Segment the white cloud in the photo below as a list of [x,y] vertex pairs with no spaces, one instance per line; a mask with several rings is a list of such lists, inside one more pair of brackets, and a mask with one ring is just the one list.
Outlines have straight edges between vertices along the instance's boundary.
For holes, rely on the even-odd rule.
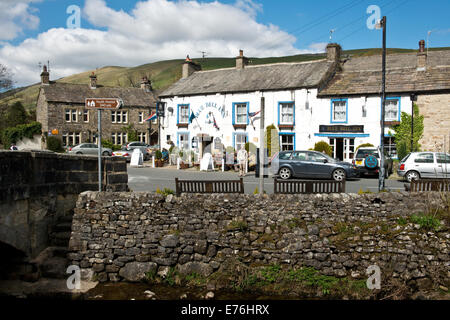
[[40,34],[34,39],[29,38],[18,45],[4,44],[0,49],[0,63],[6,64],[14,74],[14,78],[20,86],[39,81],[38,62],[51,61],[51,80],[92,69],[108,65],[133,66],[165,59],[182,59],[188,54],[192,57],[202,56],[200,51],[206,51],[209,57],[235,57],[242,48],[246,56],[260,57],[290,55],[315,51],[316,48],[302,51],[295,48],[296,38],[273,25],[266,25],[256,22],[255,15],[262,10],[261,6],[250,0],[239,0],[233,5],[228,5],[218,2],[214,2],[150,0],[138,2],[130,12],[118,11],[108,7],[104,0],[86,0],[82,17],[103,30],[54,28]]
[[310,48],[312,51],[317,52],[325,52],[326,48],[326,46],[329,44],[325,42],[321,42],[319,43],[312,43],[307,47]]
[[17,37],[25,29],[36,29],[39,24],[39,17],[35,13],[37,11],[28,5],[33,2],[40,2],[40,0],[2,0],[0,3],[0,40],[11,40]]

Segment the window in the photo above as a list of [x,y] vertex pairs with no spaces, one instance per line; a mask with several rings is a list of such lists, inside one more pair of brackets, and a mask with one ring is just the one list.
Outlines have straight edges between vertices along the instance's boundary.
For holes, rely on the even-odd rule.
[[450,164],[450,155],[447,154],[447,155],[443,153],[437,153],[436,155],[437,163],[441,163],[441,164],[443,163]]
[[85,122],[89,122],[89,110],[84,110],[83,115],[83,121]]
[[295,160],[302,161],[306,161],[307,157],[307,153],[305,152],[295,152],[293,155],[292,159]]
[[111,111],[111,119],[112,123],[127,123],[128,121],[128,111]]
[[337,122],[346,123],[347,121],[347,99],[343,100],[332,100],[331,120],[332,124],[333,122]]
[[248,124],[248,103],[234,103],[233,106],[234,106],[233,110],[234,116],[233,121],[235,122],[232,124]]
[[285,153],[280,153],[279,155],[279,159],[282,160],[286,160],[290,159],[290,158],[292,154],[292,152],[283,152]]
[[399,99],[386,99],[385,104],[385,121],[399,121]]
[[128,140],[127,137],[127,133],[119,132],[113,132],[111,135],[111,142],[116,145],[121,145],[126,144]]
[[189,105],[187,104],[183,104],[185,105],[178,105],[178,123],[183,124],[188,124],[189,122]]
[[244,133],[236,133],[235,136],[235,148],[237,151],[241,149],[243,147],[245,147],[245,143],[247,142],[247,135]]
[[138,121],[139,123],[143,123],[144,121],[144,112],[139,112],[138,117]]
[[280,103],[279,106],[279,112],[280,112],[279,116],[280,124],[294,124],[294,103]]
[[290,151],[294,150],[294,134],[284,134],[280,133],[280,143],[281,151]]
[[189,133],[179,133],[178,136],[178,145],[180,149],[185,150],[189,149],[189,141],[190,143],[189,137]]
[[80,144],[81,140],[81,133],[70,132],[68,133],[64,133],[62,137],[62,141],[64,146],[74,146]]
[[139,141],[145,143],[147,142],[147,137],[146,133],[140,132],[138,135]]
[[321,154],[312,152],[308,152],[308,160],[312,162],[317,162],[324,163],[326,159],[327,161],[328,159],[328,158]]
[[414,161],[416,163],[434,163],[434,157],[432,153],[421,153],[417,155]]
[[65,121],[68,122],[77,122],[77,110],[75,109],[66,109],[65,112]]

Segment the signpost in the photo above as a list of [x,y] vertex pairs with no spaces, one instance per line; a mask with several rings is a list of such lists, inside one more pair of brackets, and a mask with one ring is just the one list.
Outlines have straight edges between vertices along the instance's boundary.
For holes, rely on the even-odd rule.
[[94,109],[98,110],[98,174],[99,192],[103,191],[102,190],[102,172],[101,165],[102,167],[101,158],[102,149],[101,136],[102,138],[101,131],[101,111],[104,109],[112,109],[110,110],[119,109],[123,105],[123,101],[118,98],[85,98],[85,107],[88,109]]

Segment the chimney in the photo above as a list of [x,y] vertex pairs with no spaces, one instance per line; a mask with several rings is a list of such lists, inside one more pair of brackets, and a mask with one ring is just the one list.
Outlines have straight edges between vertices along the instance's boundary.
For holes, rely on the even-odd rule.
[[141,89],[145,91],[146,92],[150,92],[152,89],[150,80],[146,77],[148,76],[144,76],[143,78],[142,76],[141,83]]
[[191,75],[195,72],[201,70],[201,66],[198,64],[192,61],[189,57],[189,55],[187,55],[187,57],[183,65],[182,70],[182,79],[188,78]]
[[326,50],[327,54],[327,58],[328,62],[340,62],[341,47],[339,44],[335,43],[331,43],[327,45]]
[[427,54],[425,50],[425,42],[424,40],[420,40],[419,43],[419,51],[417,54],[417,71],[424,71],[426,70],[427,60]]
[[239,55],[240,56],[236,57],[236,69],[240,70],[244,69],[247,64],[248,66],[248,58],[243,55],[243,49],[239,50]]
[[41,74],[40,73],[41,79],[41,85],[49,85],[49,72],[47,71],[47,67],[45,64],[43,67],[43,70]]
[[91,76],[90,74],[90,88],[92,89],[96,89],[97,85],[97,77],[94,73],[93,71]]

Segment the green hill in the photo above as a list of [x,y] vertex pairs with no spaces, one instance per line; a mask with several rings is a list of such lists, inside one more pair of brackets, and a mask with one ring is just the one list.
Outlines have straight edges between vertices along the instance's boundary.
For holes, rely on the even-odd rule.
[[[157,94],[167,88],[181,77],[181,66],[184,60],[173,60],[161,61],[134,67],[105,66],[96,70],[91,70],[56,80],[56,82],[89,84],[89,76],[93,71],[97,76],[97,83],[106,86],[120,86],[125,87],[134,86],[138,87],[140,84],[140,80],[144,75],[151,79],[153,88]],[[0,109],[17,101],[21,101],[27,110],[31,111],[35,111],[37,97],[39,90],[39,84],[35,84],[27,87],[19,88],[0,94]],[[315,60],[324,58],[326,54],[304,54],[299,55],[280,57],[256,58],[249,58],[250,65],[257,65],[282,62],[297,62]],[[202,70],[210,70],[235,66],[235,58],[201,58],[192,60],[202,65]],[[359,49],[343,51],[343,55],[354,56],[363,56],[380,54],[382,49]],[[391,48],[393,49],[388,49],[388,54],[397,53],[405,53],[416,52],[416,50]],[[431,48],[428,50],[450,50],[450,46],[445,48]]]

